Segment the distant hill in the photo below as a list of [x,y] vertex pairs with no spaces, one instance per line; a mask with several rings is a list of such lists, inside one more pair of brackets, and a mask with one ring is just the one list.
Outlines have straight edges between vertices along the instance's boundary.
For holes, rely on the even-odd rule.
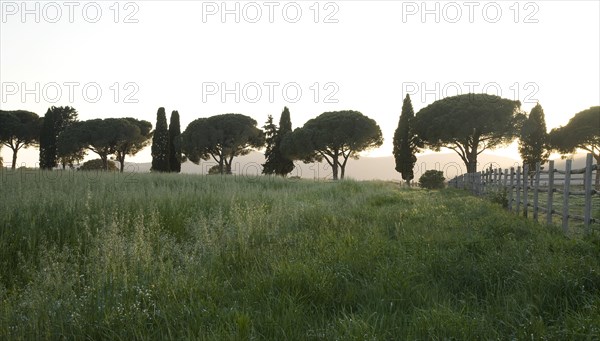
[[[346,172],[346,177],[358,180],[401,180],[400,174],[395,171],[395,162],[392,156],[385,157],[362,157],[357,160],[349,160]],[[424,155],[418,156],[415,172],[416,178],[429,169],[435,169],[443,171],[447,179],[466,172],[464,164],[455,153],[433,153]],[[264,160],[264,155],[259,152],[253,152],[245,156],[235,158],[232,172],[237,175],[245,175],[250,176],[260,174]],[[301,162],[296,162],[296,169],[289,175],[309,179],[322,179],[331,177],[331,171],[329,165],[324,163],[305,164]],[[488,168],[491,163],[495,167],[507,168],[518,165],[518,160],[487,154],[480,154],[479,159],[480,166],[478,169]],[[182,173],[195,174],[208,174],[208,169],[217,163],[203,160],[198,166],[190,162],[182,163]],[[127,163],[127,170],[131,172],[150,172],[151,163]]]
[[[578,154],[573,160],[572,164],[572,168],[574,169],[583,168],[585,167],[586,160],[586,156],[583,154]],[[562,159],[558,158],[554,159],[555,163],[555,168],[561,169],[565,169],[566,159]]]
[[[362,158],[358,160],[348,160],[347,176],[359,180],[379,179],[384,180],[401,180],[401,175],[395,171],[395,162],[392,156],[387,157],[369,158]],[[427,170],[434,169],[442,171],[447,179],[466,172],[466,168],[463,162],[457,154],[453,153],[434,153],[418,156],[415,168],[415,177],[416,179]],[[494,155],[482,154],[479,157],[479,169],[488,168],[490,164],[494,167],[508,168],[515,165],[519,162],[513,159]]]

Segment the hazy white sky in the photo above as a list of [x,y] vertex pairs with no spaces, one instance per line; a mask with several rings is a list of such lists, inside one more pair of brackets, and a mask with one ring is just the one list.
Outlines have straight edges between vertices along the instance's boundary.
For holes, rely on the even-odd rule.
[[[384,134],[385,145],[370,155],[391,155],[393,133],[397,125],[404,95],[410,92],[415,112],[438,99],[461,92],[488,92],[523,101],[523,109],[529,111],[538,100],[544,108],[549,129],[565,124],[573,114],[600,103],[600,1],[594,1],[417,1],[256,1],[149,1],[127,2],[104,1],[88,2],[6,1],[0,0],[0,108],[4,110],[24,109],[43,115],[51,105],[76,107],[81,119],[131,116],[155,123],[157,107],[180,111],[182,130],[195,118],[233,112],[251,116],[262,126],[270,113],[277,119],[284,106],[290,107],[294,128],[325,111],[351,109],[360,111],[378,122]],[[20,151],[18,162],[33,165],[38,159],[37,149]],[[146,162],[151,160],[149,148],[129,161]],[[497,153],[519,158],[513,146]],[[4,161],[10,161],[11,151],[3,147]]]

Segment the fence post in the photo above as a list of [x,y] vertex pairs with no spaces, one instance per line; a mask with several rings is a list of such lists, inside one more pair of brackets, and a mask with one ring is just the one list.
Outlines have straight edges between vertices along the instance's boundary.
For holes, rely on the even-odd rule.
[[470,192],[472,192],[472,173],[468,173],[467,176],[467,187]]
[[482,182],[482,186],[481,190],[482,194],[486,193],[487,191],[487,187],[488,183],[487,178],[487,169],[481,171]]
[[508,197],[509,203],[509,211],[512,212],[513,210],[513,197],[514,179],[514,167],[511,167],[510,170],[510,176],[509,195],[509,199]]
[[536,165],[535,179],[534,188],[534,196],[533,201],[534,199],[533,210],[533,217],[536,222],[538,221],[539,203],[539,195],[540,173],[540,162],[537,162]]
[[468,189],[472,194],[473,182],[473,175],[472,173],[468,173],[467,176]]
[[565,171],[563,195],[563,200],[562,225],[564,233],[568,232],[569,205],[569,196],[570,182],[571,174],[572,160],[566,160],[566,167]]
[[497,175],[496,178],[496,189],[499,189],[501,185],[502,173],[501,169],[499,168],[498,167],[495,171]]
[[498,190],[500,189],[502,182],[502,170],[499,168],[496,169],[497,173],[497,179],[496,186]]
[[516,178],[516,187],[515,185],[516,193],[516,213],[519,214],[520,210],[520,206],[521,202],[520,200],[521,180],[521,166],[519,166],[517,167]]
[[592,174],[593,158],[592,154],[588,153],[586,157],[586,163],[584,183],[585,198],[584,219],[584,226],[586,235],[590,233],[591,216],[592,202]]
[[548,226],[552,224],[553,204],[554,182],[554,161],[552,160],[553,161],[549,161],[548,170],[549,174],[548,183],[548,188],[547,207],[548,209],[546,218]]
[[523,213],[524,217],[528,217],[528,197],[529,177],[529,165],[525,164],[524,163],[523,169],[523,173],[522,178],[523,176],[523,204],[524,208],[523,209]]

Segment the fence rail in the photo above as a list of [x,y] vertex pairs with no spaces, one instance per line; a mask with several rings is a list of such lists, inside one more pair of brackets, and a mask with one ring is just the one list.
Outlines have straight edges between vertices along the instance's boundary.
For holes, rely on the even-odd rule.
[[[592,177],[600,171],[600,165],[593,163],[593,154],[587,154],[585,167],[580,169],[572,169],[572,160],[566,160],[565,170],[559,170],[554,167],[554,161],[549,161],[547,169],[542,169],[541,164],[536,164],[535,170],[530,170],[526,164],[521,167],[506,169],[487,169],[481,172],[464,174],[456,177],[449,181],[449,187],[461,188],[470,191],[476,195],[486,195],[490,193],[500,193],[506,196],[506,205],[509,211],[523,214],[527,218],[531,212],[534,221],[540,221],[540,215],[545,215],[546,224],[552,224],[554,217],[560,217],[564,233],[569,232],[569,220],[583,221],[585,234],[590,234],[592,224],[600,224],[600,217],[592,218],[592,202],[595,197],[600,198],[600,188],[594,188]],[[569,207],[575,200],[580,205],[583,198],[583,215],[575,214]],[[558,194],[563,198],[559,209],[555,209],[555,200]]]

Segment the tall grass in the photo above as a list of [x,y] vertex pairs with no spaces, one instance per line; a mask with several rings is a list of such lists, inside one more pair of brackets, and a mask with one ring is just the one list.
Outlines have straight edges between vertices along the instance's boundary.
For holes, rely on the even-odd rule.
[[558,231],[509,214],[497,205],[453,191],[400,190],[388,183],[341,181],[336,183],[260,178],[182,175],[132,174],[127,175],[70,173],[57,174],[16,172],[3,174],[0,190],[0,339],[30,340],[35,339],[277,339],[539,339],[597,339],[600,334],[600,239],[568,239]]
[[[586,230],[584,222],[572,217],[574,214],[582,218],[585,214],[585,199],[583,195],[575,195],[571,194],[569,197],[568,212],[571,217],[568,221],[568,235],[572,237],[579,237],[585,234]],[[501,204],[508,209],[509,193],[508,189],[499,187],[489,186],[486,190],[485,196],[492,201]],[[591,232],[596,232],[600,231],[600,195],[596,194],[591,196],[591,216],[593,220],[589,227]],[[552,223],[558,226],[562,226],[562,218],[564,194],[560,192],[554,192],[553,197],[552,208],[555,212],[552,217]],[[534,216],[534,189],[530,189],[527,196],[528,204],[528,215],[530,218]],[[521,202],[519,212],[516,211],[516,193],[513,189],[513,213],[524,214],[524,196],[523,192],[519,193]],[[538,207],[547,208],[548,204],[548,192],[538,192]],[[546,224],[547,218],[547,213],[539,208],[538,213],[538,221]],[[583,192],[585,188],[581,185],[572,185],[569,191],[576,192]],[[559,186],[558,188],[563,189]]]

